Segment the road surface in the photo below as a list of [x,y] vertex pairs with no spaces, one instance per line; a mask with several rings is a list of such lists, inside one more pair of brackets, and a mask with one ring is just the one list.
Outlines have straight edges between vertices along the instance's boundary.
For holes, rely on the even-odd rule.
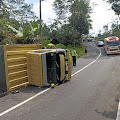
[[[117,115],[118,104],[118,100],[120,96],[120,56],[118,55],[106,55],[102,47],[98,49],[96,47],[94,43],[90,42],[88,43],[86,43],[86,44],[88,48],[88,54],[81,57],[81,58],[77,59],[77,66],[73,68],[71,81],[65,83],[54,88],[55,89],[50,89],[32,99],[31,99],[24,103],[23,102],[24,101],[29,98],[37,94],[43,90],[37,87],[31,86],[26,87],[21,89],[19,94],[11,94],[7,95],[4,97],[0,98],[0,120],[115,120]],[[77,72],[78,71],[79,71],[77,74],[73,74]],[[23,104],[20,105],[21,101]]]

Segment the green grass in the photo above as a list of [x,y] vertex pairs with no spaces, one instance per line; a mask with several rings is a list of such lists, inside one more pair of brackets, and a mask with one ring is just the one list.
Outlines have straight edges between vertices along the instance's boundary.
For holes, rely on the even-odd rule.
[[[83,47],[76,47],[76,51],[78,56],[77,57],[78,59],[81,55],[82,57],[85,53],[85,51]],[[70,50],[70,53],[73,49],[73,47],[69,45],[70,46],[66,46],[61,44],[57,44],[56,47],[57,48],[66,49]]]
[[60,43],[61,44],[57,44],[56,47],[57,48],[66,49],[66,46]]
[[[81,55],[82,57],[85,53],[85,52],[84,48],[78,47],[77,46],[76,51],[78,56],[77,57],[78,59]],[[72,48],[66,48],[70,50],[70,52],[74,49]]]

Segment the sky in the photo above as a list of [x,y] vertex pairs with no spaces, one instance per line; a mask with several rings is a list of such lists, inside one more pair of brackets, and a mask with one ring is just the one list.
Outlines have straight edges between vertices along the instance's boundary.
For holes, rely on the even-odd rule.
[[[45,23],[50,24],[51,24],[51,19],[55,19],[56,17],[55,11],[53,9],[52,5],[54,1],[55,0],[45,0],[41,2],[41,7],[42,5],[41,9],[42,19]],[[33,4],[33,10],[39,18],[39,1],[41,0],[25,0],[27,3],[32,4]]]
[[115,11],[111,10],[111,8],[110,4],[105,2],[102,0],[91,0],[91,5],[94,3],[98,4],[97,5],[92,7],[93,9],[93,13],[91,14],[91,18],[93,22],[92,23],[93,30],[90,31],[90,33],[93,33],[98,34],[98,33],[100,29],[102,33],[103,29],[103,26],[108,24],[110,30],[111,24],[111,22],[117,17],[114,12]]
[[[90,34],[94,35],[98,34],[99,30],[103,31],[103,26],[109,23],[109,27],[110,27],[111,21],[115,19],[116,16],[115,15],[114,11],[109,9],[111,8],[109,4],[110,3],[107,3],[102,0],[91,0],[91,4],[89,5],[91,5],[93,10],[91,16],[92,22],[93,20],[92,25],[93,29],[91,31],[90,29]],[[54,0],[45,0],[41,2],[42,6],[42,17],[43,21],[47,24],[50,24],[52,19],[55,19],[56,17],[55,11],[53,9],[52,5]],[[41,0],[25,0],[27,3],[32,4],[33,4],[33,10],[39,18],[39,1]],[[93,5],[93,3],[97,4],[98,5]]]

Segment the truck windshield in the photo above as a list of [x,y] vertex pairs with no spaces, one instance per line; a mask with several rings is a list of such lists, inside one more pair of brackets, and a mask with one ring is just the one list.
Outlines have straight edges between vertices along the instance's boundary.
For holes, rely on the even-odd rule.
[[112,46],[119,46],[120,45],[120,41],[114,41],[112,42],[107,42],[107,45]]

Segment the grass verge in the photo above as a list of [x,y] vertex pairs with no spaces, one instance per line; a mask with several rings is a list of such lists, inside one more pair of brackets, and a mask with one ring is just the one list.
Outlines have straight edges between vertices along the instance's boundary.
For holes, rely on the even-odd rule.
[[[78,54],[77,58],[79,58],[79,57],[84,55],[85,53],[84,47],[78,47],[77,45],[76,50],[77,54]],[[73,49],[73,47],[71,46],[65,46],[61,44],[57,44],[56,47],[57,48],[65,49],[69,49],[70,51],[70,53]]]

